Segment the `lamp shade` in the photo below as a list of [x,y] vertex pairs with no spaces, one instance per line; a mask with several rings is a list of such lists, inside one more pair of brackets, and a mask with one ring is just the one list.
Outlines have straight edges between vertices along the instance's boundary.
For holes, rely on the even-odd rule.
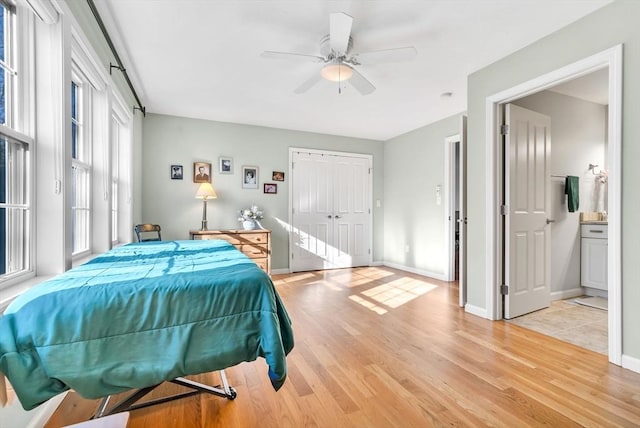
[[321,73],[323,78],[330,81],[337,82],[345,81],[352,77],[353,72],[352,68],[345,64],[332,63],[327,65],[322,68]]
[[201,183],[199,187],[195,196],[196,198],[203,199],[213,199],[217,198],[217,195],[215,191],[210,183]]

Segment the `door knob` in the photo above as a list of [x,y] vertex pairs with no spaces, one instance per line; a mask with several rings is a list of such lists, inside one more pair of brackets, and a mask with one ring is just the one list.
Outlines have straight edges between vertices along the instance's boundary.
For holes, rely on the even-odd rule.
[[546,224],[555,223],[555,220],[551,219],[546,218],[548,219],[546,219]]
[[338,219],[342,218],[342,216],[336,215],[335,218]]
[[328,215],[327,218],[330,219],[333,217],[330,215]]

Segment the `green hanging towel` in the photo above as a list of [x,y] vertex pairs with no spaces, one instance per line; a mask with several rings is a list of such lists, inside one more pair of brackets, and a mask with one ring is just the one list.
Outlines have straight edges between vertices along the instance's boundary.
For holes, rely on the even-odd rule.
[[579,208],[579,177],[575,176],[567,176],[565,183],[565,193],[567,197],[568,212],[576,212]]

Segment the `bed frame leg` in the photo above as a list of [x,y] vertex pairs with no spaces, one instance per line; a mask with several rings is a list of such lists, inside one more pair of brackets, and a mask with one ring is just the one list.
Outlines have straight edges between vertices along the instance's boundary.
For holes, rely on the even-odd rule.
[[119,402],[110,410],[106,411],[111,395],[103,398],[95,414],[91,419],[94,419],[126,411],[131,411],[195,395],[202,393],[206,393],[233,400],[237,397],[237,393],[233,387],[229,386],[227,378],[224,370],[220,370],[220,376],[222,381],[222,385],[212,386],[204,384],[180,377],[169,381],[176,384],[189,388],[190,391],[157,399],[148,401],[138,404],[134,404],[154,389],[160,385],[160,384],[136,390]]

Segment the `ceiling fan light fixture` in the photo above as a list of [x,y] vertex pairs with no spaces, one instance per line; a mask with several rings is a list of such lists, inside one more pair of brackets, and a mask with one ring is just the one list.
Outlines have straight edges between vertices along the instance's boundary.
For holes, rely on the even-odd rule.
[[321,71],[321,76],[325,79],[329,81],[336,82],[340,82],[345,81],[351,78],[353,74],[353,71],[351,67],[345,64],[339,63],[332,63],[324,66]]

